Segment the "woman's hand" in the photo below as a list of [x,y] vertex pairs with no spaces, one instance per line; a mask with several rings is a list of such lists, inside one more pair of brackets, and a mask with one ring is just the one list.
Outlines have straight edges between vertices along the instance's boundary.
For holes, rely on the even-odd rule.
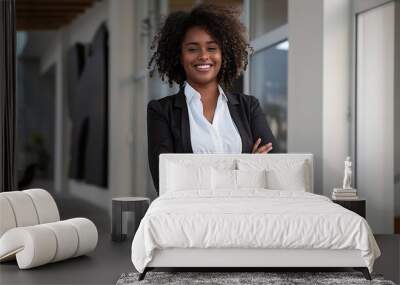
[[258,138],[253,147],[252,152],[252,153],[265,154],[271,151],[272,149],[272,143],[269,143],[259,147],[259,146],[261,142],[261,138]]

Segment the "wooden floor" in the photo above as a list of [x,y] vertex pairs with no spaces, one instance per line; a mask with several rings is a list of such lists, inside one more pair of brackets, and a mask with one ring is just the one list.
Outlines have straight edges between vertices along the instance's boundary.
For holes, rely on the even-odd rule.
[[[6,263],[0,264],[0,285],[17,284],[115,284],[119,277],[122,273],[135,271],[130,258],[130,254],[131,238],[123,242],[117,243],[111,241],[110,232],[110,219],[107,212],[90,204],[77,199],[66,197],[56,198],[62,219],[81,216],[91,219],[96,225],[99,231],[99,242],[96,250],[88,255],[28,270],[19,270],[15,261]],[[382,256],[375,262],[374,272],[383,274],[385,278],[393,281],[398,284],[400,283],[400,235],[377,235],[376,239],[382,252]]]

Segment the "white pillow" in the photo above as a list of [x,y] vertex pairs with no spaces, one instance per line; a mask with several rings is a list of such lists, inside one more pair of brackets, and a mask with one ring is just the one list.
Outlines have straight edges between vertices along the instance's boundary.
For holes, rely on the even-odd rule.
[[308,181],[309,169],[307,166],[307,161],[298,159],[258,159],[260,158],[248,160],[240,159],[236,162],[239,170],[253,170],[266,169],[267,173],[267,189],[277,190],[310,191],[310,181]]
[[277,190],[284,190],[301,191],[306,192],[306,182],[303,167],[298,167],[293,169],[278,170],[274,169],[267,171],[268,189]]
[[236,170],[237,182],[237,187],[238,189],[243,188],[267,188],[267,173],[265,169],[261,170]]
[[212,168],[212,188],[215,190],[225,189],[225,190],[229,189],[230,190],[235,190],[237,189],[236,176],[236,170],[228,169],[220,169]]
[[218,169],[212,168],[212,182],[214,190],[237,190],[243,188],[267,188],[267,181],[266,170],[240,170]]
[[167,190],[168,191],[181,191],[197,189],[211,189],[212,186],[211,181],[211,167],[207,166],[200,166],[202,167],[194,166],[188,167],[184,165],[170,162],[168,164]]

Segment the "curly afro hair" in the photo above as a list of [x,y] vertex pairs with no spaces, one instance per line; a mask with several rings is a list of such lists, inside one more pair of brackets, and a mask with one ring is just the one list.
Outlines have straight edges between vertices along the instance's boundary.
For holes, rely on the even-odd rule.
[[249,45],[245,35],[245,28],[239,20],[239,16],[237,11],[227,7],[208,4],[201,4],[189,12],[176,12],[169,15],[160,30],[156,35],[150,48],[154,52],[149,62],[150,76],[152,76],[155,70],[158,70],[162,80],[167,81],[171,86],[174,81],[181,86],[187,78],[183,67],[180,62],[181,50],[181,45],[187,31],[191,28],[197,26],[204,28],[217,42],[221,50],[222,56],[221,68],[218,75],[218,81],[224,88],[228,89],[232,86],[233,82],[247,66],[248,62],[248,55],[252,50]]

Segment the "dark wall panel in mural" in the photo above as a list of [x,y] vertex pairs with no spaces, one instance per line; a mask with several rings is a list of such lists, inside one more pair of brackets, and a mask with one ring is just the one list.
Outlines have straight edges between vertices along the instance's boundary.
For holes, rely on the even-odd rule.
[[70,177],[84,182],[90,184],[107,187],[108,161],[108,86],[107,82],[108,76],[108,33],[105,25],[102,25],[96,33],[92,43],[86,45],[80,44],[75,45],[69,52],[69,68],[70,112],[72,123],[72,136]]

